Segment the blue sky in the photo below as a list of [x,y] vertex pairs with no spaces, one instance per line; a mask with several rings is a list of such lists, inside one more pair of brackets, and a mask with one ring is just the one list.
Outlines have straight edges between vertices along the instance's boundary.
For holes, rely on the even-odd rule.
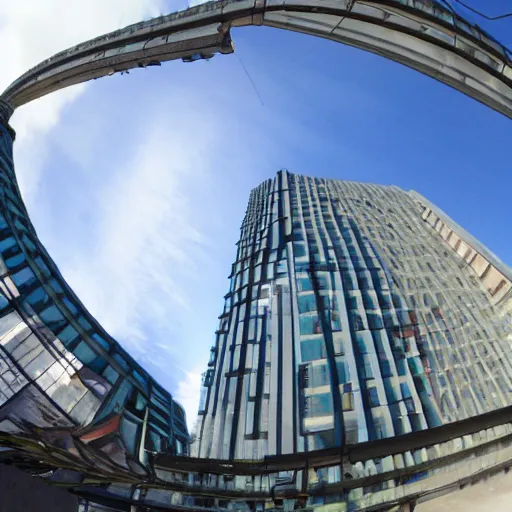
[[[512,182],[508,151],[512,125],[510,120],[430,78],[376,56],[321,39],[259,27],[233,30],[236,51],[256,84],[263,106],[236,55],[218,56],[208,62],[185,64],[179,62],[102,79],[52,95],[19,110],[11,122],[19,134],[15,154],[20,186],[38,233],[71,285],[107,330],[191,411],[195,408],[200,372],[204,369],[222,306],[239,231],[250,190],[282,168],[309,175],[398,185],[405,189],[415,189],[434,202],[506,262],[512,264],[509,205]],[[48,0],[76,30],[56,32],[54,18],[41,8],[35,8],[29,18],[16,6],[0,7],[0,43],[8,41],[13,49],[12,56],[3,56],[12,79],[30,65],[71,44],[125,24],[185,5],[154,0],[113,1],[107,6],[97,0],[84,7],[79,1]],[[512,20],[484,24],[495,36],[512,46]],[[488,2],[473,0],[471,4],[495,15],[506,11],[508,1]]]

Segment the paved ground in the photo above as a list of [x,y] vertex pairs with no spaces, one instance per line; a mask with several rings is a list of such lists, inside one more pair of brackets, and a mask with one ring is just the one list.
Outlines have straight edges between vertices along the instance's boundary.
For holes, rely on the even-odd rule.
[[41,480],[34,478],[27,474],[11,466],[0,464],[0,512],[76,512],[78,507],[76,497],[66,491],[48,485]]
[[452,493],[427,502],[420,504],[416,507],[415,512],[508,512],[512,511],[512,471],[507,474],[502,473],[485,481]]

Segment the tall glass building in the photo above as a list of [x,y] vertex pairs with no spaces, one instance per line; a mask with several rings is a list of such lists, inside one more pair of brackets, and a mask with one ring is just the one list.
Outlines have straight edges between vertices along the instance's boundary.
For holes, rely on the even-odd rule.
[[510,310],[512,291],[512,271],[470,235],[419,194],[388,186],[304,177],[282,171],[252,191],[243,224],[230,283],[208,369],[204,374],[194,454],[202,458],[261,459],[268,455],[292,454],[394,437],[473,417],[512,404],[512,356],[510,350]]
[[89,472],[94,475],[97,482],[138,478],[145,479],[151,474],[149,460],[154,453],[187,454],[188,436],[184,412],[167,391],[156,383],[104,330],[86,309],[69,287],[39,240],[22,201],[15,176],[12,155],[13,130],[0,122],[0,441],[2,445],[0,460],[17,463],[35,473],[43,473],[51,467],[56,480],[80,483]]

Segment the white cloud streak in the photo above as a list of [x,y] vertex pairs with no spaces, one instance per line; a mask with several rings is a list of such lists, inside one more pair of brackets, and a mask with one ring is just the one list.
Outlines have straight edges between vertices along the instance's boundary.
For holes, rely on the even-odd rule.
[[[194,279],[195,263],[208,240],[187,221],[189,207],[183,185],[184,174],[191,168],[201,169],[200,154],[180,151],[184,141],[169,131],[169,126],[152,124],[139,145],[127,154],[126,161],[108,177],[96,200],[99,221],[94,227],[93,250],[62,262],[62,270],[83,301],[112,334],[126,341],[125,346],[142,362],[149,360],[154,367],[165,369],[174,350],[170,344],[164,342],[150,344],[145,331],[148,323],[172,331],[172,320],[169,316],[169,304],[181,310],[191,307],[187,293],[171,276],[177,273]],[[187,6],[177,1],[175,6],[160,0],[90,0],[84,3],[80,0],[33,0],[28,2],[3,2],[0,6],[0,47],[9,50],[3,53],[0,91],[28,69],[57,52],[80,42],[137,21],[161,14],[166,4],[167,11]],[[24,199],[30,211],[46,212],[39,196],[49,149],[49,136],[57,130],[63,109],[77,99],[88,87],[83,84],[54,93],[18,109],[11,122],[17,133],[15,152],[18,178]],[[178,394],[186,407],[189,423],[196,417],[198,393],[198,373],[181,370],[185,377],[178,385]],[[88,146],[83,154],[91,153],[94,149]],[[168,271],[169,266],[177,270],[173,274]],[[174,157],[168,161],[169,150]],[[196,258],[190,257],[192,247]]]
[[[32,67],[57,52],[103,33],[111,31],[133,22],[159,14],[163,0],[90,0],[86,2],[79,0],[30,0],[21,2],[5,1],[0,3],[0,47],[4,49],[2,57],[2,72],[0,76],[0,91],[5,89],[12,81]],[[83,84],[62,90],[20,108],[13,116],[12,123],[17,132],[18,142],[16,147],[17,169],[20,185],[26,201],[33,201],[39,185],[41,170],[46,157],[44,138],[57,124],[63,108],[78,97],[86,88]]]
[[[197,132],[192,119],[189,130],[182,126],[182,136],[177,135],[165,121],[154,120],[150,131],[141,135],[141,142],[130,151],[116,169],[109,169],[109,176],[98,195],[90,197],[92,210],[98,211],[96,222],[91,226],[93,245],[90,252],[76,254],[74,258],[62,265],[63,271],[76,291],[108,331],[124,341],[134,355],[142,360],[152,358],[145,329],[147,322],[171,333],[177,320],[169,316],[169,311],[192,310],[186,286],[197,281],[197,272],[209,241],[203,233],[199,232],[192,220],[198,217],[191,211],[189,201],[191,179],[196,183],[206,179],[209,171],[207,162],[203,160],[200,153],[188,150],[184,137],[191,137],[190,130]],[[94,175],[89,178],[93,181],[99,178]]]
[[[213,173],[208,156],[214,151],[216,121],[203,112],[184,114],[176,103],[166,104],[162,102],[159,108],[164,112],[173,112],[172,120],[149,108],[145,113],[152,124],[134,123],[134,144],[129,143],[124,157],[115,168],[104,169],[99,163],[96,170],[87,169],[86,174],[91,183],[89,196],[86,191],[82,200],[90,202],[90,210],[97,213],[89,219],[91,245],[85,252],[77,251],[60,265],[63,273],[74,290],[109,333],[116,337],[131,354],[149,369],[169,375],[169,369],[179,362],[181,366],[175,374],[175,398],[184,406],[190,428],[194,426],[197,413],[201,375],[200,368],[206,367],[207,353],[196,354],[193,347],[186,346],[181,319],[199,321],[191,299],[204,283],[204,266],[212,240],[199,229],[201,216],[208,212],[194,211],[191,199],[197,192],[206,189]],[[189,336],[193,338],[198,325],[187,325]],[[201,150],[190,144],[190,140],[201,140]],[[173,123],[180,118],[179,132]],[[99,187],[99,193],[94,186],[95,182]]]
[[186,415],[188,427],[192,434],[195,430],[197,422],[197,414],[200,397],[200,393],[202,377],[202,370],[198,368],[193,370],[184,372],[184,378],[179,381],[175,396],[176,400],[184,407]]

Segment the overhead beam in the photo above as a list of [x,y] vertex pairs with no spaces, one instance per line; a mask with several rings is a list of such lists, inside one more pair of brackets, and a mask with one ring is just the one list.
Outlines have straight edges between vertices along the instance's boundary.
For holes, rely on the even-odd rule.
[[508,50],[481,29],[474,27],[439,3],[431,0],[222,0],[207,3],[182,11],[133,25],[77,45],[54,56],[28,71],[9,86],[0,97],[12,107],[16,108],[33,100],[64,87],[135,68],[156,65],[164,61],[179,59],[190,61],[233,51],[230,33],[232,27],[262,25],[314,35],[366,50],[410,67],[449,85],[512,119],[512,56]]

